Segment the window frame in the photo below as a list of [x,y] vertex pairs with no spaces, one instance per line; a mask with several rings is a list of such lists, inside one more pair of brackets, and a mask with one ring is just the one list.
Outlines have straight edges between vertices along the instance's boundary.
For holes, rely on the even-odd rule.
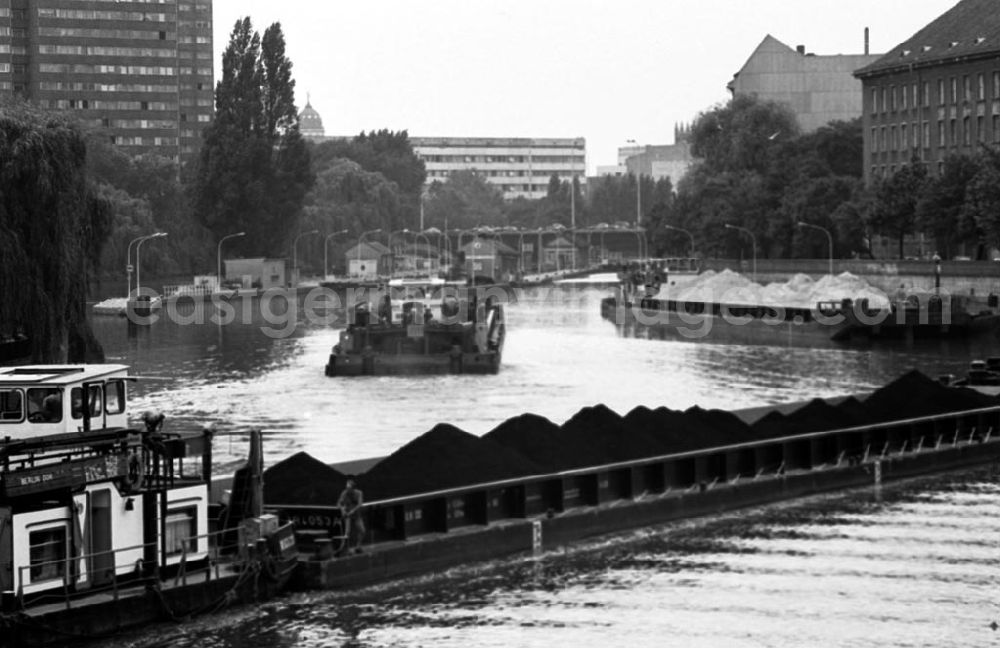
[[2,394],[9,393],[17,393],[19,400],[19,409],[20,415],[17,419],[7,417],[6,414],[13,411],[0,408],[0,424],[12,424],[23,423],[26,418],[26,397],[23,388],[12,387],[0,389],[0,402],[7,403]]

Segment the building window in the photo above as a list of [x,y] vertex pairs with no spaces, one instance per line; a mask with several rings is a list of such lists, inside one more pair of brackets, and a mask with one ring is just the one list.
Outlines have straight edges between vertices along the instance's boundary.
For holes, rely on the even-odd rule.
[[30,579],[32,583],[61,579],[66,573],[67,543],[66,526],[60,526],[52,528],[29,532],[29,541]]
[[888,110],[888,89],[883,86],[881,96],[881,112],[885,114]]
[[951,119],[949,125],[949,143],[953,146],[957,145],[958,141],[957,136],[957,119]]
[[979,72],[977,80],[977,100],[984,101],[986,97],[985,80],[985,75]]
[[21,422],[24,418],[24,399],[21,390],[13,389],[4,389],[0,391],[0,423],[14,423]]
[[890,130],[890,150],[897,151],[900,149],[899,144],[898,134],[897,127],[893,125]]
[[165,551],[167,555],[175,555],[185,553],[194,553],[197,549],[196,507],[182,509],[168,512],[165,522]]
[[890,86],[890,111],[895,112],[897,108],[897,88],[894,86]]
[[905,86],[901,86],[900,98],[901,102],[900,108],[904,111],[908,109],[908,102],[909,88]]
[[993,98],[1000,98],[1000,71],[993,71]]
[[1000,143],[1000,115],[995,114],[992,116],[993,138],[994,143]]
[[938,137],[939,147],[943,147],[946,146],[944,120],[938,120]]
[[929,122],[924,121],[922,125],[923,137],[923,148],[928,149],[930,148],[930,137]]
[[918,122],[913,122],[911,126],[911,136],[912,140],[911,144],[911,148],[917,148],[920,146],[918,126]]
[[950,77],[950,99],[952,104],[957,103],[958,99],[958,81],[957,77]]
[[873,127],[871,130],[871,144],[873,153],[877,153],[879,149],[878,145],[877,132],[877,128]]
[[900,150],[905,150],[909,148],[910,144],[908,140],[908,132],[906,123],[905,124],[900,125],[900,133],[901,145]]
[[981,143],[985,142],[985,124],[984,117],[981,115],[977,117],[977,141]]
[[963,94],[962,96],[963,100],[967,102],[971,100],[971,81],[969,75],[963,75]]
[[939,79],[938,84],[938,91],[939,105],[945,105],[947,101],[946,100],[947,98],[945,92],[945,83],[944,79]]
[[929,107],[931,102],[930,97],[930,86],[929,82],[924,82],[923,86],[923,90],[922,105],[925,107]]
[[880,149],[883,151],[887,151],[887,129],[883,126],[880,131]]
[[914,83],[912,86],[912,101],[911,105],[915,108],[919,106],[918,84]]
[[970,118],[967,116],[963,118],[962,125],[962,141],[964,146],[969,146],[971,143],[971,123]]

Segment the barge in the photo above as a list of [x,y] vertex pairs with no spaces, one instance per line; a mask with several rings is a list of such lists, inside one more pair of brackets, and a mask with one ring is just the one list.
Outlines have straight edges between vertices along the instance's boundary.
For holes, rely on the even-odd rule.
[[277,518],[252,517],[253,508],[242,505],[249,491],[244,477],[222,516],[227,524],[218,523],[211,497],[212,430],[186,434],[164,431],[164,416],[147,412],[140,427],[129,427],[129,369],[122,365],[34,365],[0,369],[0,645],[63,645],[71,640],[92,638],[163,619],[179,619],[233,602],[253,600],[277,593],[284,587],[295,565],[294,525],[279,525]]
[[602,300],[601,313],[603,318],[614,323],[623,334],[639,334],[666,339],[716,341],[726,343],[838,348],[843,346],[894,341],[910,342],[920,339],[959,339],[985,334],[995,334],[1000,328],[1000,315],[993,311],[973,311],[963,297],[930,295],[908,301],[894,302],[885,307],[870,307],[865,299],[817,302],[813,307],[742,304],[675,300],[647,297],[625,298],[619,294]]
[[500,369],[506,333],[504,302],[508,292],[502,288],[485,286],[467,287],[441,280],[421,281],[391,283],[386,290],[375,292],[375,307],[365,300],[349,309],[349,322],[330,354],[325,370],[327,376],[362,376],[440,374],[497,374]]
[[[304,588],[348,588],[522,552],[537,552],[591,536],[849,488],[877,487],[883,482],[991,463],[1000,468],[1000,400],[969,390],[946,387],[923,376],[909,375],[867,397],[863,404],[851,397],[835,404],[815,401],[790,410],[758,412],[751,426],[727,412],[693,409],[683,413],[638,408],[623,418],[601,414],[598,433],[609,440],[602,451],[609,460],[502,477],[494,468],[508,449],[496,446],[499,437],[522,438],[524,451],[539,459],[549,452],[524,416],[510,420],[477,441],[437,428],[426,434],[442,452],[419,461],[420,438],[354,476],[361,488],[375,494],[363,507],[368,532],[362,556],[334,557],[343,533],[339,510],[319,492],[307,500],[265,492],[266,508],[300,525],[303,556],[296,586]],[[665,421],[677,426],[686,418],[691,442],[673,443],[675,449],[641,456],[614,451],[625,444],[621,434],[670,436]],[[278,484],[281,472],[332,485],[343,477],[335,468],[301,455],[272,467]],[[388,474],[379,465],[410,466],[426,475],[427,488],[401,487],[388,490],[378,482]],[[441,440],[458,447],[471,465],[460,466]],[[482,478],[465,481],[447,472],[481,473]],[[579,436],[579,444],[598,444],[597,436]],[[556,437],[567,454],[571,434]],[[913,398],[912,406],[902,409],[907,398]]]

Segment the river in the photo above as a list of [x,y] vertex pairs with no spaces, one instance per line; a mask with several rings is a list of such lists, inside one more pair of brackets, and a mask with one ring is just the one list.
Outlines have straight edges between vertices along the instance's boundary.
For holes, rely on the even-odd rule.
[[[244,608],[179,626],[164,626],[107,642],[107,646],[234,648],[433,646],[653,646],[1000,646],[1000,635],[989,624],[1000,619],[1000,476],[991,468],[888,486],[648,529],[533,558],[512,559],[355,592],[294,595],[258,608]],[[222,326],[161,321],[149,327],[131,327],[118,318],[94,318],[95,328],[110,361],[127,363],[141,377],[132,392],[139,409],[161,409],[178,429],[215,421],[223,432],[215,454],[219,469],[233,466],[246,452],[241,434],[251,426],[263,427],[269,464],[302,449],[327,462],[382,456],[444,421],[481,435],[509,417],[531,410],[560,423],[585,406],[603,402],[623,414],[636,405],[736,408],[869,391],[915,366],[930,374],[964,372],[969,360],[1000,354],[998,340],[824,350],[651,340],[626,336],[599,315],[600,290],[582,289],[522,299],[508,307],[508,335],[502,370],[497,376],[345,379],[324,377],[323,369],[339,329],[298,315],[287,336],[268,336],[262,319]]]

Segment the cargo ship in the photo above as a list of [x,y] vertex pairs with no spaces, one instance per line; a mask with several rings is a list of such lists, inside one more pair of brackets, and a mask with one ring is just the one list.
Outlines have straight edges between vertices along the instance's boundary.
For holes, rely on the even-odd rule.
[[211,501],[212,430],[178,434],[164,430],[164,416],[147,412],[140,427],[129,426],[129,374],[125,365],[34,365],[0,368],[0,645],[64,645],[68,640],[92,638],[158,620],[184,618],[205,610],[275,594],[282,590],[295,566],[294,524],[280,525],[276,517],[262,517],[259,496],[254,506],[250,476],[263,472],[259,434],[246,468],[237,474],[231,501],[223,507]]
[[383,290],[374,292],[374,306],[367,299],[349,308],[349,322],[329,356],[325,371],[327,376],[363,376],[441,374],[496,374],[500,370],[506,333],[506,320],[504,306],[509,291],[497,286],[467,286],[442,280],[396,280]]
[[620,292],[601,301],[601,317],[614,323],[624,334],[638,334],[676,340],[789,346],[834,347],[897,340],[911,342],[918,339],[954,339],[996,332],[1000,327],[1000,316],[993,310],[974,310],[970,301],[960,296],[923,295],[874,307],[865,299],[845,299],[837,301],[819,301],[812,307],[690,301],[637,296],[626,297]]

